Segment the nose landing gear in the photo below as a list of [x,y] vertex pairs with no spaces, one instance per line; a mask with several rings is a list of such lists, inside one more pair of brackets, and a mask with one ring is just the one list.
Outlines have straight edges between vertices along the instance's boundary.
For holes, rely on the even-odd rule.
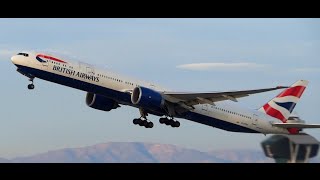
[[32,83],[27,86],[29,90],[31,90],[35,88],[34,84],[33,83],[34,78],[35,77],[29,79],[29,81],[32,81],[30,82]]

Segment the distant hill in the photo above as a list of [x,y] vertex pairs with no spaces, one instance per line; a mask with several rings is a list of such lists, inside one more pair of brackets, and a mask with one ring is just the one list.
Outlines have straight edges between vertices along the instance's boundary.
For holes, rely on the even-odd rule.
[[113,163],[151,163],[166,162],[170,163],[189,162],[213,162],[217,163],[222,162],[230,162],[223,159],[216,158],[208,153],[198,151],[179,147],[172,145],[158,144],[144,143],[132,142],[128,143],[124,142],[113,142],[109,143],[98,144],[91,146],[79,148],[71,148],[52,151],[27,157],[21,157],[12,159],[11,162],[49,162],[54,163],[58,162],[69,163],[104,163],[108,162]]
[[[49,163],[239,163],[237,162],[245,163],[249,162],[260,163],[268,162],[269,163],[275,162],[272,159],[265,157],[262,151],[246,150],[218,150],[207,152],[203,152],[196,150],[165,144],[130,142],[111,142],[109,143],[105,143],[79,148],[69,148],[51,151],[26,157],[20,157],[9,160],[0,158],[0,163],[10,163],[8,162],[25,163],[29,162],[34,163],[42,162]],[[318,157],[318,159],[311,161],[313,162],[320,162]]]

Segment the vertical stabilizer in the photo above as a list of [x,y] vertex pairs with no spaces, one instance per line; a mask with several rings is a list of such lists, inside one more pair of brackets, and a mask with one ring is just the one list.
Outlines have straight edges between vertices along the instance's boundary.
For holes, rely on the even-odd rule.
[[304,80],[299,80],[289,87],[282,92],[274,98],[259,109],[259,111],[260,111],[267,114],[268,115],[278,119],[284,123],[286,122],[295,107],[303,93],[307,85],[308,85],[308,81]]

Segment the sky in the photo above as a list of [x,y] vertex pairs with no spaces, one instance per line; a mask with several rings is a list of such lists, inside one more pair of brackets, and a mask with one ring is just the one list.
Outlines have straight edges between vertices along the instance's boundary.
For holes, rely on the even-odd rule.
[[[224,91],[274,87],[278,85],[290,85],[301,78],[311,81],[294,111],[303,119],[309,123],[320,123],[317,112],[320,106],[319,96],[320,84],[320,19],[209,19],[103,19],[62,19],[29,19],[0,19],[0,80],[1,84],[0,105],[0,157],[7,158],[26,156],[57,149],[87,146],[107,142],[147,142],[171,144],[203,151],[227,149],[252,149],[261,150],[260,143],[268,137],[261,134],[249,134],[229,132],[179,118],[181,124],[180,128],[172,128],[158,123],[158,117],[150,115],[147,117],[156,124],[151,130],[132,124],[132,119],[139,117],[138,109],[124,106],[109,112],[98,111],[85,105],[85,92],[35,78],[35,90],[27,90],[28,78],[16,72],[16,68],[10,61],[11,56],[23,50],[51,51],[130,76],[159,84],[170,89],[180,91]],[[252,109],[257,109],[279,93],[278,90],[239,99],[237,104]],[[305,131],[320,140],[320,129]]]

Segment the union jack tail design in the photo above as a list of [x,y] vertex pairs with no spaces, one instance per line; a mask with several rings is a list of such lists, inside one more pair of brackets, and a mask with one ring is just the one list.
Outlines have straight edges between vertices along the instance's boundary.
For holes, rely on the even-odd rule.
[[284,123],[286,123],[286,122],[303,93],[305,89],[309,82],[305,80],[299,80],[289,87],[282,92],[258,110],[280,120]]

